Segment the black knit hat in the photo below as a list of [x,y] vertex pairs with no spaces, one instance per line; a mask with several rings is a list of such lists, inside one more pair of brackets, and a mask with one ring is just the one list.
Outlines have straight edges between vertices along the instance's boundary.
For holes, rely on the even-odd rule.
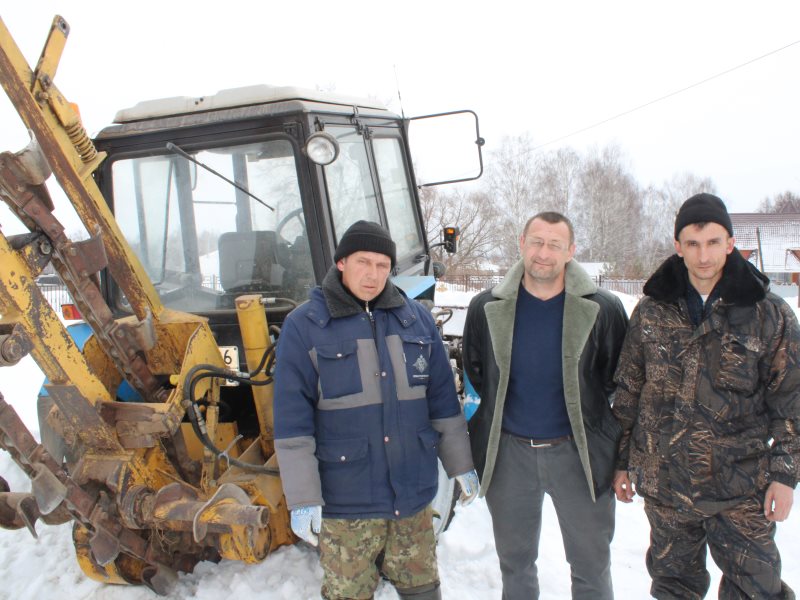
[[680,208],[676,217],[674,235],[677,241],[680,232],[684,227],[691,224],[711,222],[716,223],[724,227],[732,238],[734,236],[732,222],[724,203],[719,197],[706,193],[699,193],[686,200]]
[[334,262],[337,262],[355,252],[360,251],[376,252],[390,257],[392,269],[396,262],[396,247],[388,231],[377,223],[361,220],[352,224],[346,231],[340,240],[334,255]]

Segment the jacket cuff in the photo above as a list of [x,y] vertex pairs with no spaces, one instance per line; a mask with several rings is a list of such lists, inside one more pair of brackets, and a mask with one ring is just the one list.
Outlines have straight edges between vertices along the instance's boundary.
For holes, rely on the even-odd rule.
[[785,473],[781,472],[771,472],[770,475],[770,480],[783,484],[795,489],[797,485],[797,479]]
[[322,494],[317,460],[315,454],[316,445],[314,437],[306,436],[292,438],[276,439],[275,445],[283,490],[289,510],[305,506],[324,505]]
[[474,470],[466,421],[463,413],[459,412],[456,416],[439,419],[433,419],[431,423],[432,427],[441,434],[438,455],[449,478]]

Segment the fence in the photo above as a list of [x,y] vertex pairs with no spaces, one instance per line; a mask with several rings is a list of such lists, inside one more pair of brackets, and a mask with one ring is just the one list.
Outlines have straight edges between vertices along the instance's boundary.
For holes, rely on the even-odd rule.
[[[490,288],[500,283],[503,279],[503,275],[482,275],[467,274],[448,276],[441,279],[454,291],[475,292]],[[640,279],[623,279],[600,276],[591,278],[600,288],[627,294],[638,298],[642,296],[642,288],[646,280]],[[55,310],[60,311],[61,304],[67,304],[72,302],[69,292],[63,283],[40,284],[40,289],[48,301]],[[212,276],[204,278],[202,285],[211,289],[221,289],[218,278]]]
[[69,304],[73,302],[69,293],[66,287],[63,283],[39,284],[40,290],[52,307],[57,313],[61,313],[61,304]]
[[647,280],[645,279],[626,279],[601,276],[591,278],[601,288],[622,293],[638,298],[643,297],[643,287]]
[[[494,286],[502,281],[503,275],[483,275],[465,274],[463,275],[448,275],[441,280],[455,291],[480,291]],[[600,288],[627,294],[638,298],[642,296],[642,289],[646,279],[627,279],[600,276],[591,278]]]
[[[53,308],[59,313],[62,304],[69,304],[73,303],[72,299],[69,292],[64,284],[60,282],[39,283],[40,290]],[[201,283],[202,287],[218,291],[223,291],[219,277],[215,275],[209,276],[204,276]]]
[[473,291],[477,292],[494,286],[502,282],[503,276],[499,275],[477,275],[465,274],[463,275],[445,276],[440,280],[448,285],[448,287],[454,291],[469,292]]

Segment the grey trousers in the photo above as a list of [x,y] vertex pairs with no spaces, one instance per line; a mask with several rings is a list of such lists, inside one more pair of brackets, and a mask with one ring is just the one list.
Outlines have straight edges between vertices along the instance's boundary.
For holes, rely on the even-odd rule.
[[613,592],[610,568],[610,544],[613,538],[615,519],[615,501],[611,490],[592,502],[587,483],[574,441],[570,440],[548,448],[535,448],[525,441],[502,433],[495,468],[486,497],[493,524],[495,541],[503,582],[503,600],[533,600],[539,597],[538,573],[536,564],[541,526],[542,505],[545,492],[550,495],[558,518],[567,560],[571,568],[572,599],[599,600],[613,600]]

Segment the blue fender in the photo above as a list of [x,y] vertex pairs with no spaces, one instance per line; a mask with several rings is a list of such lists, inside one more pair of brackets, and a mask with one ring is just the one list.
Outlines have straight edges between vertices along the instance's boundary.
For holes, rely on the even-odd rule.
[[476,392],[465,372],[463,373],[464,382],[464,394],[465,398],[464,403],[464,411],[467,422],[469,421],[476,411],[480,403],[480,398]]

